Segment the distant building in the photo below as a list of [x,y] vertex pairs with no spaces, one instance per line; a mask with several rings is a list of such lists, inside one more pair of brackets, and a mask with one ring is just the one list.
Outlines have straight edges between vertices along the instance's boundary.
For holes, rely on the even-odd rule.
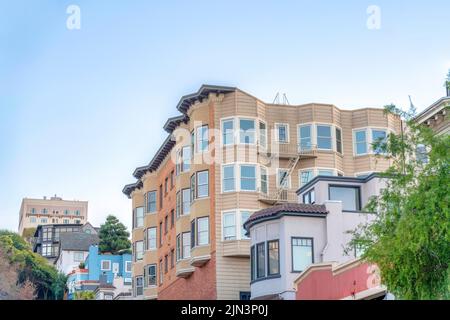
[[[100,254],[97,244],[89,247],[89,253],[85,261],[85,269],[76,268],[70,273],[67,281],[68,291],[68,299],[72,301],[76,292],[87,291],[93,291],[96,295],[96,299],[104,300],[121,299],[125,299],[131,297],[132,283],[132,277],[131,273],[132,259],[131,254],[114,255],[110,254]],[[143,290],[142,286],[139,290]]]
[[[97,229],[93,227],[90,223],[83,224],[63,224],[39,225],[36,230],[34,234],[34,238],[32,240],[33,247],[33,251],[41,255],[46,258],[53,263],[60,254],[60,236],[65,233],[77,233],[82,232],[93,235],[97,235]],[[70,243],[66,245],[71,246]]]
[[317,176],[297,191],[300,203],[278,205],[256,212],[248,219],[244,225],[251,238],[251,299],[280,299],[291,300],[295,299],[294,280],[312,264],[327,262],[343,263],[359,256],[359,248],[353,248],[350,253],[345,250],[353,236],[347,232],[355,229],[359,224],[369,222],[376,218],[374,214],[362,211],[370,197],[379,193],[384,184],[383,180],[375,173],[361,178],[349,177]]
[[20,235],[23,235],[25,229],[36,228],[40,225],[69,224],[85,224],[88,220],[88,201],[65,200],[56,196],[49,198],[37,199],[23,198],[19,215],[19,226],[18,231]]
[[89,246],[99,244],[99,238],[97,234],[93,234],[84,232],[69,232],[60,234],[60,245],[59,254],[55,261],[55,265],[57,269],[65,274],[68,274],[80,265],[81,262],[83,264],[89,253]]

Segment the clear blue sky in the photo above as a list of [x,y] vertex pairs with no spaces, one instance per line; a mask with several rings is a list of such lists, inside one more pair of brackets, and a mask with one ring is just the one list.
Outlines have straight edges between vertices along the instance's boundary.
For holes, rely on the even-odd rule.
[[[408,106],[408,94],[412,95],[414,102],[420,111],[444,94],[443,81],[450,64],[450,4],[449,0],[433,1],[266,1],[262,0],[190,1],[110,1],[0,0],[0,228],[17,229],[19,206],[23,197],[40,197],[57,193],[65,198],[88,200],[90,221],[98,226],[110,212],[131,226],[131,203],[121,192],[123,185],[135,181],[131,174],[136,166],[147,164],[165,137],[162,127],[167,117],[176,115],[176,104],[182,95],[196,91],[202,83],[237,86],[270,103],[277,92],[286,92],[291,104],[314,102],[332,103],[341,108],[352,108],[383,105],[391,102],[401,106]],[[81,8],[81,30],[66,29],[67,8],[72,3]],[[381,30],[369,30],[366,25],[368,17],[366,10],[373,3],[381,8]]]

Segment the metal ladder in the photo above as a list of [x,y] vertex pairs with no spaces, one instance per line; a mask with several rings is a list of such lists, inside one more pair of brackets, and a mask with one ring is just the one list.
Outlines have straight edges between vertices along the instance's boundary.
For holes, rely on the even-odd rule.
[[[300,159],[300,154],[299,154],[295,157],[290,158],[288,166],[288,172],[281,178],[279,190],[278,188],[276,197],[275,201],[275,204],[279,203],[283,192],[287,192],[287,190],[283,188],[284,184],[294,170],[298,163]],[[286,195],[286,200],[287,198],[287,193]]]

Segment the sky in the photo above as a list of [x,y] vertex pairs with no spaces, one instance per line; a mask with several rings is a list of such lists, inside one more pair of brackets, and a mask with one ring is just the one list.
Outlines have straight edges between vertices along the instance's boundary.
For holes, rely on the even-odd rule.
[[[131,228],[131,200],[121,193],[124,185],[136,181],[131,175],[135,168],[148,163],[166,136],[162,128],[167,118],[177,115],[176,105],[182,95],[195,92],[203,83],[236,86],[266,102],[272,102],[277,92],[286,94],[291,105],[313,102],[331,103],[343,109],[381,107],[390,102],[407,109],[409,94],[418,110],[422,110],[444,95],[444,79],[450,66],[449,0],[410,1],[347,1],[187,0],[142,1],[32,0],[0,0],[0,228],[17,230],[22,197],[39,198],[56,194],[66,199],[89,200],[89,221],[98,227],[112,213]],[[71,4],[79,7],[79,15],[68,9]]]

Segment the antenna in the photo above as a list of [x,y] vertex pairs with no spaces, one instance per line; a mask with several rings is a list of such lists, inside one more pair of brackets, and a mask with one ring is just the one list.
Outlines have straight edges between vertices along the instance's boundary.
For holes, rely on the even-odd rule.
[[287,97],[286,93],[283,93],[282,98],[282,102],[280,99],[280,92],[278,92],[275,97],[273,101],[273,104],[286,105],[290,105],[289,101]]

